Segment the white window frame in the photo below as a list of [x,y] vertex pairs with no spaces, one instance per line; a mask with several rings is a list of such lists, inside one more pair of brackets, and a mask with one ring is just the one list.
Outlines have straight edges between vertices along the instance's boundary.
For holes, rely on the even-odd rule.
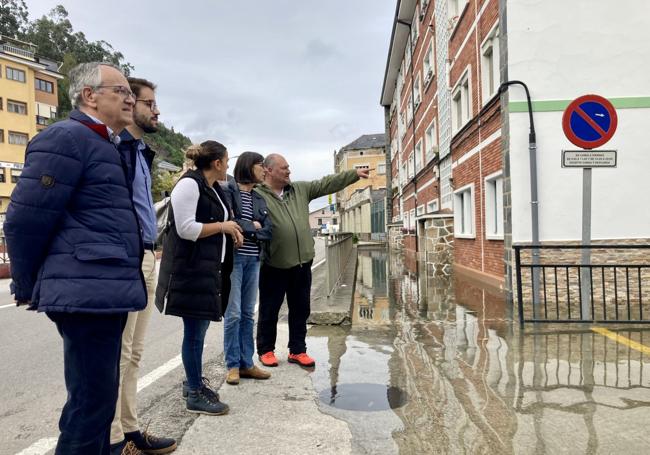
[[377,168],[377,174],[380,175],[385,175],[386,173],[386,163],[378,163]]
[[423,161],[423,141],[421,138],[417,143],[414,151],[415,155],[414,161],[415,173],[416,174],[422,170],[424,164]]
[[436,123],[435,117],[425,131],[425,164],[429,163],[437,155],[438,151],[438,141]]
[[[14,145],[26,145],[29,141],[29,135],[26,133],[12,131],[8,131],[8,143]],[[21,138],[20,139],[17,143],[16,140],[17,138]]]
[[417,109],[421,103],[422,99],[422,93],[420,79],[419,73],[415,80],[414,87],[414,108]]
[[14,113],[20,115],[28,115],[28,110],[27,103],[21,102],[23,101],[9,100],[8,98],[7,103],[7,112],[12,113]]
[[485,184],[484,189],[485,197],[485,237],[489,240],[504,240],[503,196],[503,174],[501,170],[496,173],[486,176],[484,180]]
[[469,0],[448,0],[447,8],[449,21],[449,25],[448,29],[450,33],[449,32],[449,37],[451,37],[457,25],[460,21],[460,18],[464,11],[466,6],[469,2]]
[[16,68],[9,66],[5,65],[5,76],[7,80],[19,82],[26,83],[26,72],[22,69]]
[[411,209],[408,213],[409,213],[409,230],[414,230],[416,227],[416,211],[415,209]]
[[368,169],[370,168],[370,164],[368,163],[362,163],[360,164],[355,164],[354,167],[355,171],[357,169]]
[[425,205],[421,204],[423,205],[419,205],[416,210],[416,216],[419,217],[425,214]]
[[497,21],[481,45],[481,80],[482,104],[485,105],[497,93],[500,83],[500,75],[499,32],[499,25]]
[[412,120],[413,120],[413,104],[412,99],[409,95],[407,102],[406,113],[406,125],[408,126],[410,125]]
[[452,118],[452,134],[456,133],[466,125],[472,117],[471,83],[470,72],[470,65],[465,70],[452,90],[451,102]]
[[411,22],[411,38],[414,49],[418,40],[419,34],[419,22],[417,19],[419,15],[419,13],[418,9],[416,6],[413,18]]
[[406,162],[403,162],[401,165],[400,172],[400,176],[399,181],[400,179],[400,184],[402,187],[405,186],[405,185],[407,181],[407,175]]
[[427,213],[433,213],[438,211],[439,210],[438,205],[438,201],[439,200],[435,199],[430,201],[427,203]]
[[425,89],[429,85],[434,78],[435,74],[435,60],[433,44],[433,39],[431,39],[423,60],[423,80]]
[[475,219],[474,184],[472,183],[454,191],[454,237],[459,238],[473,239],[476,238]]

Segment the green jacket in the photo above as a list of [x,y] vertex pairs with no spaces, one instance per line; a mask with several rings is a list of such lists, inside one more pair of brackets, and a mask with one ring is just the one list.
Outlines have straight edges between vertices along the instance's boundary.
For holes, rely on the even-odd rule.
[[309,202],[322,196],[337,192],[360,179],[354,169],[337,174],[327,176],[319,180],[308,182],[293,182],[285,187],[282,199],[269,187],[263,184],[255,187],[255,191],[259,193],[266,201],[273,225],[273,234],[264,256],[265,263],[276,268],[287,269],[313,260],[315,254],[314,243],[309,222]]

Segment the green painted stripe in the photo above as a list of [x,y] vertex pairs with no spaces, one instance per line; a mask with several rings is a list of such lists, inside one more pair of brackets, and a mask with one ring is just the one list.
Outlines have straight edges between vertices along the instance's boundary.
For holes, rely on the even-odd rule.
[[[609,98],[616,109],[645,108],[650,108],[650,97],[627,97],[623,98]],[[533,101],[532,103],[534,112],[560,112],[565,110],[572,100],[546,100],[544,101]],[[509,112],[528,112],[527,101],[514,101],[509,103]]]

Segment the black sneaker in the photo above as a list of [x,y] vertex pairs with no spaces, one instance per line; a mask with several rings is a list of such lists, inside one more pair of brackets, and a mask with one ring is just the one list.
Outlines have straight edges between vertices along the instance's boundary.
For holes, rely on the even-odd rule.
[[[202,377],[202,381],[201,390],[206,394],[212,399],[217,401],[221,400],[219,394],[210,387],[210,382],[206,377]],[[187,398],[189,390],[186,379],[183,381],[182,394],[183,398]]]
[[211,415],[224,415],[228,413],[229,409],[228,405],[212,398],[201,389],[199,390],[189,390],[186,402],[186,407],[189,412]]
[[133,432],[125,433],[125,440],[131,442],[141,451],[146,454],[164,454],[172,452],[178,447],[175,440],[171,438],[157,437],[150,434],[145,430],[144,432],[137,431]]

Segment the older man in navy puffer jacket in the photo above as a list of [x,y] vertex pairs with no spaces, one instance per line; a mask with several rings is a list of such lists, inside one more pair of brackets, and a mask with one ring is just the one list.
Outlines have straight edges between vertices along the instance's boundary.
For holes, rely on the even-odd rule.
[[70,95],[74,108],[69,120],[56,123],[37,135],[27,147],[24,170],[12,196],[4,226],[11,266],[12,289],[18,304],[28,304],[53,320],[63,340],[65,377],[68,396],[59,424],[61,432],[56,449],[56,454],[109,454],[109,431],[115,408],[118,387],[121,334],[129,311],[137,311],[146,307],[146,291],[140,267],[144,250],[122,160],[116,146],[119,132],[130,124],[135,101],[125,77],[119,69],[109,64],[87,63],[75,67],[70,74]]

